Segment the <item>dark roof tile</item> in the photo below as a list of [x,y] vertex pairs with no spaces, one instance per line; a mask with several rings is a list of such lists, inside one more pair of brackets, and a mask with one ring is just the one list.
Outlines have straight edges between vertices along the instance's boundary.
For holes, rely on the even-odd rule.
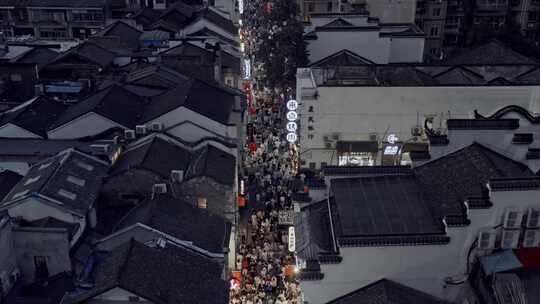
[[[213,253],[223,253],[224,248],[227,248],[229,244],[230,231],[231,225],[220,216],[214,215],[205,210],[194,207],[187,203],[166,195],[161,195],[154,199],[138,206],[124,218],[118,227],[119,230],[137,223],[141,223],[181,240],[193,242],[195,246]],[[201,229],[201,223],[204,223],[204,229]]]
[[229,283],[220,278],[222,270],[220,265],[204,256],[193,253],[179,247],[151,248],[135,241],[131,242],[116,248],[97,265],[95,271],[95,287],[88,291],[81,294],[67,297],[65,303],[81,303],[115,287],[119,287],[158,304],[180,303],[189,304],[205,303],[210,304],[224,304],[229,302]]
[[445,301],[418,290],[387,279],[383,279],[363,287],[329,302],[326,304],[413,304],[442,304],[449,303]]
[[142,116],[144,104],[145,100],[141,97],[124,88],[117,85],[113,85],[97,92],[67,109],[49,129],[52,130],[61,126],[87,113],[93,112],[129,128],[134,128],[139,122]]
[[171,170],[182,170],[187,171],[189,165],[193,156],[191,152],[181,147],[176,144],[156,136],[143,142],[130,145],[122,154],[113,169],[112,174],[118,174],[122,172],[130,170],[132,168],[140,168],[154,172],[160,175],[162,178],[167,179],[170,177]]
[[58,118],[62,116],[66,109],[66,106],[58,102],[43,96],[39,96],[21,105],[2,113],[0,117],[0,126],[10,123],[20,127],[44,138],[47,138],[47,130]]

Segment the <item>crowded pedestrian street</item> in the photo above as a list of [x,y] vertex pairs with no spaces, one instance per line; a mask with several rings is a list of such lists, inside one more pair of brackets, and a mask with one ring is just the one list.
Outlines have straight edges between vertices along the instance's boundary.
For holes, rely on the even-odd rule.
[[[231,289],[230,304],[301,304],[301,295],[298,282],[295,278],[295,266],[294,247],[294,236],[289,236],[292,223],[293,203],[291,198],[294,192],[303,191],[301,180],[297,173],[297,152],[296,139],[291,137],[287,126],[292,120],[286,118],[287,110],[287,102],[294,99],[293,91],[294,83],[285,81],[279,83],[268,81],[269,77],[268,57],[275,57],[280,50],[270,47],[263,59],[260,55],[260,49],[264,43],[263,39],[272,39],[274,34],[280,30],[279,24],[270,20],[270,14],[275,13],[271,2],[257,1],[242,2],[243,13],[241,36],[244,53],[244,70],[249,69],[249,75],[245,74],[244,91],[247,97],[248,111],[246,134],[246,143],[243,154],[242,175],[243,202],[240,211],[239,229],[237,235],[236,280],[237,284]],[[287,66],[288,61],[286,57],[282,61],[283,66]],[[290,66],[283,69],[287,71],[296,67]]]

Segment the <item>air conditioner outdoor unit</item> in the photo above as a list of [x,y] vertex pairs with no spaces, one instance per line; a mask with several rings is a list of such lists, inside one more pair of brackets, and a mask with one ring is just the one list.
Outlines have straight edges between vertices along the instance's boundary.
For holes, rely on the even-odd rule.
[[152,123],[150,127],[151,131],[158,132],[158,131],[162,131],[163,127],[163,124],[161,123]]
[[333,133],[332,136],[332,140],[339,141],[340,139],[340,133]]
[[504,221],[503,224],[504,228],[510,228],[517,229],[521,227],[521,226],[523,215],[521,211],[517,209],[513,208],[508,208],[505,213]]
[[146,134],[146,126],[144,125],[137,125],[136,128],[136,133],[142,135]]
[[411,135],[414,136],[421,136],[423,132],[423,128],[419,126],[415,126],[411,128]]
[[528,211],[526,227],[529,228],[540,228],[540,209],[533,208],[529,208]]
[[528,248],[536,247],[540,247],[540,229],[527,229],[524,234],[524,238],[522,244],[523,247]]
[[133,130],[125,130],[124,133],[124,137],[127,139],[135,139],[136,137],[135,131]]
[[167,191],[167,185],[164,183],[160,183],[162,184],[154,184],[153,187],[153,193],[162,194],[166,193]]
[[183,181],[184,175],[184,171],[182,170],[172,170],[171,173],[171,179],[174,183],[175,182],[181,183]]
[[328,149],[332,149],[333,147],[333,143],[331,142],[325,142],[325,148]]
[[517,248],[518,246],[519,238],[521,230],[512,230],[504,229],[503,231],[501,243],[501,248],[506,249]]
[[494,249],[495,247],[496,234],[495,231],[491,230],[485,230],[480,232],[478,240],[478,248],[483,250],[490,249]]

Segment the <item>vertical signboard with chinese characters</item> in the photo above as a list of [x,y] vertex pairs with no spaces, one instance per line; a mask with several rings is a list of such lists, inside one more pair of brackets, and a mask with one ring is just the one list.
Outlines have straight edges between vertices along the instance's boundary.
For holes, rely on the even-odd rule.
[[291,99],[287,102],[286,106],[288,111],[286,116],[287,120],[287,123],[286,128],[288,133],[287,134],[286,138],[289,143],[295,143],[298,139],[297,132],[298,126],[296,122],[298,118],[298,115],[296,111],[298,107],[298,104],[296,100]]

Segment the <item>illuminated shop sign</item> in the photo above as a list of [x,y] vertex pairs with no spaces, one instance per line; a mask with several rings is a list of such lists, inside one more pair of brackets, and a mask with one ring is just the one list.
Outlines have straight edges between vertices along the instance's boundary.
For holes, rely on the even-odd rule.
[[298,138],[296,134],[297,133],[288,133],[286,138],[289,143],[294,143],[296,142]]
[[250,60],[248,59],[244,59],[244,66],[243,70],[244,74],[244,79],[250,79],[251,77],[251,67]]
[[298,115],[296,111],[291,111],[287,112],[286,116],[288,121],[296,121],[298,117]]
[[400,151],[400,146],[395,144],[398,142],[399,138],[394,134],[389,134],[387,138],[387,142],[391,145],[386,146],[384,149],[383,154],[386,155],[397,155]]
[[295,143],[298,139],[297,133],[298,126],[296,122],[294,122],[298,119],[298,115],[296,111],[298,107],[298,104],[296,100],[290,99],[286,104],[288,111],[286,115],[287,120],[288,122],[286,126],[287,131],[289,132],[286,137],[287,141],[290,143]]
[[290,252],[294,252],[295,250],[295,231],[294,226],[290,226],[288,232],[288,249]]
[[287,103],[287,109],[290,111],[296,111],[298,107],[298,104],[296,100],[289,100]]
[[296,132],[297,130],[297,124],[294,122],[288,122],[286,127],[287,129],[287,131],[292,132]]

